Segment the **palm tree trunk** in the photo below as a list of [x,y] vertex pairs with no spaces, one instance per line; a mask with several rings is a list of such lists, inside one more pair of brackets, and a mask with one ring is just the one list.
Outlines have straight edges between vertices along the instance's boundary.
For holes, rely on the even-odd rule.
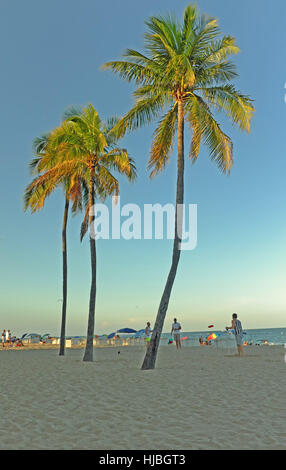
[[67,225],[69,206],[69,201],[67,195],[66,197],[63,222],[62,233],[62,244],[63,266],[63,289],[62,312],[61,328],[60,339],[60,346],[59,355],[63,357],[65,350],[65,341],[66,319],[67,297],[67,254],[66,231]]
[[[83,359],[83,361],[89,362],[93,362],[93,340],[94,336],[95,316],[96,285],[96,251],[95,236],[93,228],[94,219],[94,215],[90,214],[89,218],[90,228],[90,235],[89,239],[90,243],[91,263],[91,272],[92,276],[90,293],[89,312],[87,334],[87,338],[85,352]],[[94,170],[91,172],[89,190],[89,211],[93,206],[95,201],[94,192]]]
[[178,150],[177,167],[177,182],[176,205],[175,233],[174,237],[172,263],[159,307],[149,347],[148,347],[141,369],[143,370],[150,369],[154,369],[161,335],[168,306],[171,293],[177,270],[180,257],[180,246],[182,230],[182,206],[184,198],[184,107],[182,102],[178,100],[178,118],[177,141]]

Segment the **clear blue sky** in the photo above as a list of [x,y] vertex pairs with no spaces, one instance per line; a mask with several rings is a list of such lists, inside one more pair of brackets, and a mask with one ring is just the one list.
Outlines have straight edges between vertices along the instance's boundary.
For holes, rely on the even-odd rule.
[[[18,334],[28,331],[59,333],[61,305],[61,230],[64,202],[60,190],[50,198],[42,212],[32,216],[23,212],[22,196],[24,187],[29,181],[28,163],[32,156],[32,139],[58,125],[65,109],[70,105],[84,105],[91,102],[103,118],[116,114],[121,115],[130,107],[132,87],[109,73],[98,70],[103,62],[118,58],[126,47],[141,49],[144,21],[149,15],[173,11],[180,17],[188,1],[182,0],[135,0],[76,1],[2,0],[0,20],[1,76],[1,128],[0,151],[1,164],[0,289],[0,328],[9,328]],[[186,162],[186,203],[198,203],[198,245],[195,251],[183,252],[165,324],[167,331],[174,314],[179,318],[185,331],[205,329],[210,322],[221,328],[227,324],[233,311],[238,312],[245,328],[285,326],[286,301],[285,286],[286,249],[285,188],[286,163],[285,126],[286,106],[284,99],[286,76],[285,39],[286,0],[239,0],[201,0],[198,4],[201,11],[217,17],[224,33],[235,36],[242,53],[235,58],[240,75],[235,86],[255,99],[256,112],[250,135],[242,134],[225,123],[225,129],[233,137],[235,162],[230,178],[221,174],[209,160],[206,149],[202,148],[198,162],[193,166]],[[98,242],[98,293],[96,309],[96,332],[108,332],[124,326],[142,328],[149,319],[153,324],[171,260],[171,241],[111,241]],[[124,144],[135,159],[138,167],[138,182],[132,186],[122,181],[121,190],[122,203],[160,203],[175,202],[175,155],[164,173],[150,182],[146,167],[154,124],[125,138]],[[68,235],[69,265],[68,334],[86,334],[90,279],[89,240],[79,243],[80,217],[69,220]]]

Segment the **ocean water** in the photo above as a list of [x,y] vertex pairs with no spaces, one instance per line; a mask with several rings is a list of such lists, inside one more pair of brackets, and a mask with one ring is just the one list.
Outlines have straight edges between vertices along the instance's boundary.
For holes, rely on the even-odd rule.
[[[263,345],[263,341],[267,340],[269,344],[280,345],[286,344],[286,328],[268,328],[266,329],[247,329],[242,330],[247,334],[244,334],[245,340],[251,342],[255,345]],[[182,331],[181,338],[187,337],[188,338],[181,343],[185,346],[199,346],[199,337],[202,336],[204,340],[212,333],[222,333],[223,330],[216,330],[213,328],[211,328],[206,331],[192,332],[188,332]],[[171,337],[170,333],[162,333],[162,339],[164,342]]]
[[[227,334],[225,330],[216,330],[212,328],[207,330],[192,332],[182,331],[181,338],[187,338],[182,341],[182,346],[185,347],[199,346],[199,337],[203,337],[204,341],[212,333],[216,333],[219,339],[215,342],[211,342],[212,345],[220,346],[224,348],[228,347],[232,348],[236,348],[236,343],[233,335]],[[254,345],[263,346],[263,341],[267,340],[269,345],[286,345],[286,328],[269,328],[265,329],[244,329],[244,340]],[[119,334],[121,341],[125,339],[130,338],[127,343],[134,344],[142,343],[144,342],[143,338],[133,341],[134,334]],[[161,337],[161,344],[168,344],[168,339],[173,339],[170,333],[163,333]],[[99,344],[112,344],[106,337],[100,340]],[[85,340],[84,336],[75,336],[72,338],[78,338]]]

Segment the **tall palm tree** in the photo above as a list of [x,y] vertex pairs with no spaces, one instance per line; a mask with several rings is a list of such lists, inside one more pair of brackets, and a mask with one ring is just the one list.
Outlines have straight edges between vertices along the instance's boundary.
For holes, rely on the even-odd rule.
[[[29,163],[33,174],[37,173],[38,175],[26,189],[24,196],[25,210],[30,209],[32,213],[42,209],[47,197],[58,187],[57,180],[54,175],[54,170],[58,149],[52,148],[49,144],[51,137],[51,132],[35,139],[34,144],[34,149],[36,157]],[[59,355],[63,357],[65,350],[66,314],[67,306],[67,243],[66,234],[70,200],[72,203],[72,212],[75,213],[82,209],[82,201],[83,191],[87,192],[84,181],[80,181],[76,175],[72,175],[63,182],[61,184],[65,197],[65,203],[62,230],[62,249],[63,271],[63,289],[62,310]],[[40,178],[41,183],[38,184]]]
[[[94,206],[96,198],[103,200],[107,196],[112,195],[119,196],[119,182],[111,172],[115,170],[119,173],[125,175],[131,182],[136,178],[136,171],[134,163],[129,156],[127,150],[117,146],[118,139],[113,132],[113,127],[117,124],[117,119],[111,119],[106,123],[102,122],[93,106],[90,104],[81,110],[72,109],[67,112],[65,122],[51,135],[51,147],[57,149],[56,164],[50,174],[58,184],[75,175],[82,181],[84,181],[88,190],[88,198],[83,222],[81,228],[81,241],[90,227],[90,234],[89,238],[91,258],[91,283],[86,347],[83,361],[93,361],[93,347],[96,289],[96,247],[94,229]],[[34,189],[41,186],[42,182],[41,177],[34,183]]]
[[148,166],[152,177],[164,169],[169,160],[177,129],[177,179],[175,228],[172,263],[159,307],[149,347],[141,369],[154,369],[159,342],[180,257],[180,248],[182,228],[182,215],[179,208],[184,201],[184,126],[186,120],[192,132],[192,140],[189,156],[192,162],[198,158],[201,141],[209,147],[211,158],[223,172],[230,172],[233,162],[233,146],[230,137],[224,133],[213,115],[213,111],[224,111],[233,123],[243,130],[249,131],[251,118],[254,111],[251,99],[236,90],[231,81],[237,74],[234,65],[228,57],[239,52],[233,37],[221,35],[216,19],[203,15],[199,15],[196,6],[190,4],[185,10],[182,25],[174,16],[152,17],[146,21],[147,29],[145,36],[145,54],[131,49],[126,50],[121,61],[114,61],[104,64],[102,68],[111,70],[127,81],[134,81],[136,85],[134,106],[116,125],[117,135],[122,135],[128,130],[134,130],[156,118],[161,117],[154,134]]

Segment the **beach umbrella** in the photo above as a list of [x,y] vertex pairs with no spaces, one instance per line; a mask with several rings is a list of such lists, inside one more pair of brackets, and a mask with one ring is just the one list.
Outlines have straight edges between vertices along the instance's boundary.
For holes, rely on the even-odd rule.
[[48,337],[52,335],[47,333],[43,335],[42,338]]
[[117,332],[122,333],[136,333],[136,330],[135,330],[131,328],[123,328],[119,330],[117,330]]
[[217,338],[217,335],[214,333],[212,333],[212,334],[208,336],[207,341],[213,340]]
[[108,335],[107,338],[108,339],[112,339],[115,335],[117,333],[112,333]]
[[26,332],[25,335],[24,333],[20,339],[22,340],[27,334]]
[[214,327],[214,325],[209,325],[208,328],[210,328]]
[[181,340],[183,341],[184,340],[188,339],[188,337],[183,337]]

